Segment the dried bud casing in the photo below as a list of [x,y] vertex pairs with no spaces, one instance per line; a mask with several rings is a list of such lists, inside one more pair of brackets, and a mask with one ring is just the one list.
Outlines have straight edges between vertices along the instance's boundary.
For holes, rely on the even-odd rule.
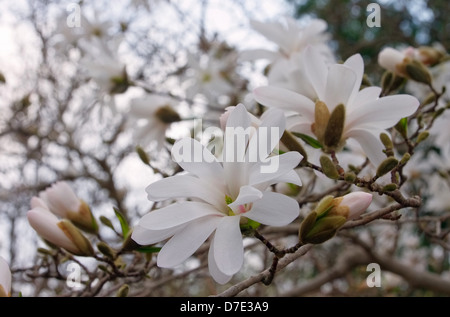
[[87,238],[68,220],[64,219],[64,220],[59,221],[57,225],[72,242],[76,246],[77,250],[70,250],[70,252],[76,255],[83,256],[90,256],[94,255],[94,251],[91,244]]
[[345,107],[343,104],[339,104],[332,112],[328,121],[324,135],[324,141],[323,143],[328,149],[333,150],[340,147],[345,121]]

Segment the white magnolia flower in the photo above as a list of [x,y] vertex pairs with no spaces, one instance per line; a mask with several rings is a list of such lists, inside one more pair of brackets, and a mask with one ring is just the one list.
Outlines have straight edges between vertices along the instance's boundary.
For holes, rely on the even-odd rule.
[[175,110],[178,102],[172,98],[158,95],[146,95],[145,97],[133,99],[131,102],[129,113],[130,119],[128,124],[130,128],[134,130],[134,137],[139,145],[146,146],[155,143],[157,151],[161,150],[166,142],[166,132],[172,123],[182,120]]
[[8,264],[5,259],[3,259],[0,255],[0,297],[7,297],[11,296],[11,287],[12,281],[11,272]]
[[62,220],[57,217],[48,209],[46,207],[45,203],[40,198],[34,197],[32,199],[32,209],[27,212],[27,218],[29,223],[33,228],[43,239],[76,255],[93,255],[93,250],[91,244],[73,224],[69,221],[64,219]]
[[322,55],[325,60],[331,63],[335,61],[332,51],[327,44],[329,36],[325,31],[327,27],[326,21],[318,19],[313,19],[306,27],[301,27],[296,20],[286,16],[285,21],[277,22],[269,22],[265,23],[253,20],[251,22],[251,26],[256,30],[278,46],[278,51],[263,49],[254,49],[241,52],[240,61],[263,59],[269,60],[270,64],[267,75],[268,84],[272,86],[282,87],[305,95],[310,96],[312,89],[311,85],[306,77],[304,67],[302,63],[302,57],[305,49],[309,46],[313,46],[318,54]]
[[77,196],[70,186],[64,180],[56,183],[50,187],[39,193],[39,198],[33,197],[31,201],[31,208],[40,207],[47,208],[54,214],[62,218],[68,219],[81,226],[83,229],[94,232],[98,229],[95,219],[94,219],[89,207],[86,202],[79,198]]
[[231,80],[232,73],[234,72],[235,60],[234,54],[228,54],[219,58],[216,55],[216,49],[211,49],[208,53],[201,56],[189,55],[187,67],[188,67],[187,77],[188,77],[185,83],[187,87],[186,92],[187,97],[191,99],[198,94],[202,94],[209,99],[214,99],[220,96],[232,94],[235,89]]
[[260,22],[252,19],[250,23],[253,28],[278,46],[278,51],[274,51],[265,49],[258,49],[245,51],[241,54],[243,59],[258,59],[263,58],[268,59],[274,62],[283,59],[288,59],[297,53],[301,52],[309,46],[315,46],[320,54],[322,54],[326,57],[332,58],[333,54],[327,44],[329,36],[325,31],[327,27],[327,23],[323,20],[319,19],[314,19],[305,27],[301,27],[295,19],[289,17],[285,17],[284,21],[278,22]]
[[[148,186],[147,191],[149,200],[162,201],[175,198],[189,198],[189,201],[181,201],[151,212],[143,217],[133,231],[132,238],[138,243],[144,245],[158,243],[171,237],[158,254],[157,263],[160,267],[175,267],[187,259],[211,236],[211,243],[208,256],[210,273],[218,283],[226,283],[243,265],[244,256],[241,226],[251,227],[260,223],[275,226],[283,226],[293,221],[299,214],[299,205],[294,199],[268,190],[270,185],[280,182],[288,182],[300,185],[300,180],[293,169],[300,161],[301,157],[296,151],[270,157],[268,161],[272,163],[278,160],[278,169],[269,173],[262,173],[263,162],[272,151],[284,130],[284,116],[281,111],[273,110],[262,121],[251,137],[245,142],[236,141],[234,147],[230,146],[235,140],[236,134],[225,133],[225,147],[224,162],[220,161],[197,141],[193,139],[183,139],[174,144],[174,148],[181,149],[185,154],[200,153],[202,160],[178,160],[179,164],[187,173],[163,179]],[[250,117],[244,106],[240,104],[229,115],[226,129],[248,129],[251,125]],[[258,147],[256,139],[264,137],[266,130],[273,131],[272,129],[280,130],[262,141],[269,141],[271,145],[261,149],[262,160],[251,161],[249,154]],[[236,153],[233,160],[229,156]]]
[[81,60],[80,63],[86,70],[91,78],[95,81],[102,90],[108,93],[122,93],[126,91],[128,87],[128,78],[125,65],[120,60],[118,53],[119,47],[121,43],[120,38],[117,38],[108,42],[99,38],[90,38],[79,42],[79,46],[85,54]]
[[281,88],[268,86],[256,88],[254,92],[255,98],[258,102],[266,106],[279,108],[299,115],[291,128],[294,131],[314,136],[325,146],[337,151],[345,142],[346,138],[353,138],[359,143],[371,162],[377,166],[384,160],[383,146],[379,138],[380,133],[393,126],[402,118],[413,114],[419,106],[419,102],[415,97],[408,95],[399,95],[380,97],[381,88],[372,86],[360,90],[364,69],[363,58],[358,54],[353,55],[342,64],[335,64],[328,66],[324,60],[310,47],[305,52],[305,67],[308,78],[314,88],[316,98],[312,99],[292,91]]

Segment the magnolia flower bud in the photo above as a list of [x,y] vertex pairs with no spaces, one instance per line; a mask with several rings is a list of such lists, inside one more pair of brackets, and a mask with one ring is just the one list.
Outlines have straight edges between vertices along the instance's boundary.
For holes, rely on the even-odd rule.
[[[95,219],[92,214],[88,205],[82,200],[78,198],[69,185],[65,182],[61,181],[54,184],[44,191],[40,192],[39,197],[51,212],[62,218],[67,218],[84,230],[94,233],[98,232],[98,226]],[[36,207],[33,204],[37,201],[32,199],[32,208]],[[42,206],[42,202],[38,204]]]
[[11,272],[8,264],[0,255],[0,297],[10,297],[11,295],[11,287],[12,281]]
[[74,225],[69,220],[60,220],[52,213],[47,209],[40,207],[36,207],[28,211],[27,218],[30,224],[33,228],[43,239],[56,246],[62,247],[69,252],[76,255],[85,256],[93,255],[94,252],[90,243]]
[[362,192],[353,192],[343,196],[333,199],[332,204],[333,206],[327,214],[327,216],[337,215],[345,217],[348,220],[352,220],[358,218],[368,207],[372,201],[372,195],[368,193]]
[[379,165],[376,172],[376,176],[379,177],[380,177],[386,174],[396,167],[398,164],[398,160],[393,157],[388,157]]
[[320,164],[324,174],[331,179],[335,179],[335,180],[339,178],[339,174],[336,166],[328,156],[322,155],[320,158]]
[[398,65],[402,64],[405,58],[405,54],[395,49],[388,47],[386,48],[385,48],[379,53],[378,58],[378,64],[385,69],[390,71],[394,73],[399,73]]
[[172,123],[181,121],[181,118],[177,111],[176,111],[169,105],[165,105],[160,107],[156,110],[154,115],[162,122],[165,124],[170,124]]
[[299,239],[301,243],[306,244],[306,243],[319,244],[331,239],[335,235],[337,231],[346,221],[354,219],[358,217],[365,211],[372,201],[372,195],[364,192],[353,192],[342,197],[334,198],[331,196],[325,196],[318,204],[315,210],[310,213],[303,221],[300,227],[299,234]]

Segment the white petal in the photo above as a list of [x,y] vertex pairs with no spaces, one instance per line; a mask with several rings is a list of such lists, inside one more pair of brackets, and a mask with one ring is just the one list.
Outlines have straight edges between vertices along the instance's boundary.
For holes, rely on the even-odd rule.
[[363,104],[379,99],[380,94],[382,89],[380,87],[372,86],[371,87],[367,87],[359,91],[356,95],[352,102],[346,105],[347,116],[348,115],[350,115],[352,111],[356,108],[361,107]]
[[137,243],[141,245],[148,245],[157,243],[163,241],[172,236],[187,225],[185,224],[179,226],[175,226],[171,228],[163,230],[149,230],[143,227],[138,225],[134,227],[132,233],[131,238]]
[[340,205],[349,207],[349,211],[348,220],[354,219],[360,216],[369,206],[372,201],[373,196],[369,193],[360,191],[354,192],[345,195],[340,203]]
[[228,193],[233,199],[237,197],[242,186],[248,185],[248,180],[250,168],[251,163],[247,162],[224,162],[223,164],[226,183],[228,187]]
[[364,71],[364,62],[362,56],[359,54],[355,54],[350,57],[344,62],[344,65],[347,66],[353,70],[356,76],[355,82],[348,104],[349,102],[350,104],[357,94],[360,88]]
[[232,275],[236,273],[241,269],[243,262],[243,242],[239,224],[240,220],[240,216],[230,216],[226,217],[223,217],[216,230],[214,241],[214,255],[215,261],[219,270],[226,275]]
[[371,127],[372,126],[381,129],[392,127],[402,118],[412,115],[417,109],[419,105],[419,101],[415,97],[408,95],[394,95],[384,97],[368,102],[357,107],[355,106],[347,116],[346,129],[363,128],[367,126]]
[[251,137],[248,147],[246,156],[250,162],[254,162],[266,159],[268,156],[278,144],[281,137],[284,132],[286,125],[286,119],[283,111],[272,108],[267,111],[262,121],[257,130],[255,135]]
[[263,194],[262,193],[262,192],[255,188],[251,186],[242,186],[239,193],[238,197],[231,203],[228,206],[234,210],[240,206],[249,203],[253,202],[261,198]]
[[299,206],[297,201],[291,198],[281,194],[272,192],[264,192],[263,198],[253,203],[253,206],[251,210],[245,214],[245,217],[267,225],[278,226],[283,226],[292,222],[299,214]]
[[230,281],[233,275],[227,275],[220,271],[217,265],[216,260],[214,257],[214,237],[212,238],[211,243],[208,254],[208,263],[209,271],[211,275],[217,283],[222,284],[222,285]]
[[192,222],[177,233],[165,244],[158,254],[157,262],[157,266],[169,268],[180,264],[188,258],[200,247],[216,228],[222,217],[213,216],[211,217],[204,217]]
[[325,102],[330,112],[332,112],[337,105],[342,104],[346,105],[348,102],[351,95],[356,84],[356,75],[354,71],[350,68],[341,64],[335,64],[330,66],[328,74],[325,93],[325,97],[323,101]]
[[216,187],[209,183],[209,184],[198,178],[187,175],[176,175],[171,177],[165,178],[149,185],[146,189],[148,195],[148,199],[152,201],[161,201],[173,198],[198,198],[217,207],[219,209],[226,208],[225,197],[223,192],[219,191]]
[[224,215],[211,205],[201,202],[186,201],[170,205],[154,211],[150,212],[142,217],[139,222],[138,225],[146,229],[153,230],[163,230],[178,226],[202,217],[214,215],[224,216]]
[[249,185],[254,185],[259,184],[265,182],[271,182],[271,180],[275,179],[289,172],[298,165],[302,157],[298,152],[291,151],[280,155],[271,157],[268,159],[268,163],[262,163],[253,165],[250,174]]
[[358,142],[365,153],[371,162],[377,167],[386,157],[383,151],[384,147],[381,142],[379,138],[380,130],[374,130],[374,131],[362,129],[353,129],[350,131],[348,131],[347,136],[353,138]]
[[294,184],[300,186],[302,186],[302,183],[300,178],[297,172],[293,170],[290,171],[278,177],[274,178],[270,181],[269,185],[280,183],[289,183]]
[[8,296],[9,292],[10,294],[12,281],[11,272],[8,263],[0,256],[0,287],[1,285]]
[[80,251],[76,245],[72,242],[58,226],[59,219],[53,214],[49,211],[41,207],[37,207],[32,209],[27,212],[27,217],[28,221],[35,231],[44,239],[71,252],[75,253],[79,253]]
[[308,118],[312,122],[314,122],[314,102],[308,98],[295,92],[282,88],[270,86],[262,86],[254,89],[254,94],[255,100],[265,106],[278,108],[287,111],[293,111],[299,114]]
[[235,128],[239,127],[245,129],[250,126],[251,122],[251,119],[248,112],[243,104],[238,104],[235,108],[231,110],[227,120],[226,127],[231,127]]
[[172,158],[185,170],[197,176],[205,181],[210,182],[219,186],[223,177],[223,169],[221,165],[210,151],[204,147],[201,143],[194,139],[190,138],[183,138],[175,143],[172,149]]
[[318,52],[316,48],[312,46],[308,46],[305,50],[303,57],[303,61],[306,73],[313,87],[316,92],[318,99],[323,99],[325,98],[324,94],[326,85],[328,69],[324,59],[323,55]]

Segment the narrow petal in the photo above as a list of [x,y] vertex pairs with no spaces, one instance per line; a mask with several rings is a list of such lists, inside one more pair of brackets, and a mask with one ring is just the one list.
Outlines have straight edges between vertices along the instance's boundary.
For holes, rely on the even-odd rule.
[[350,68],[341,64],[335,64],[330,66],[327,79],[324,101],[326,104],[330,112],[331,113],[337,105],[342,104],[346,105],[347,104],[355,86],[357,77],[354,71]]
[[291,151],[283,154],[271,157],[267,160],[267,163],[261,163],[253,165],[250,174],[249,181],[249,185],[255,185],[266,182],[271,182],[271,180],[275,179],[289,172],[298,165],[302,157],[298,152]]
[[355,83],[350,97],[348,103],[351,103],[352,101],[356,96],[360,88],[364,72],[364,62],[362,56],[359,54],[354,54],[345,61],[343,65],[347,66],[353,70],[356,76]]
[[177,233],[166,243],[158,254],[157,263],[158,266],[168,268],[176,266],[180,264],[190,257],[205,241],[211,234],[215,230],[217,225],[222,218],[215,216],[210,217],[204,217],[192,222]]
[[278,109],[272,108],[267,111],[261,123],[256,131],[255,135],[251,137],[247,150],[246,157],[250,159],[250,162],[260,161],[266,159],[273,150],[278,144],[281,137],[284,132],[286,125],[286,120],[284,112]]
[[228,206],[234,210],[240,206],[249,203],[253,202],[259,199],[263,196],[263,193],[257,189],[251,186],[242,186],[239,193],[238,197],[231,203]]
[[272,192],[264,192],[264,196],[259,200],[253,203],[253,206],[251,210],[245,214],[245,217],[267,225],[278,226],[283,226],[289,224],[299,215],[299,206],[297,201],[291,198],[281,194]]
[[419,101],[415,97],[408,95],[395,95],[384,97],[368,102],[357,107],[355,106],[347,116],[346,129],[361,128],[368,126],[372,126],[381,129],[392,127],[402,118],[412,115],[417,109],[419,105]]
[[137,243],[141,245],[148,245],[157,243],[165,240],[172,236],[186,226],[186,223],[181,225],[172,227],[168,229],[162,230],[149,230],[143,227],[138,225],[134,227],[131,238]]
[[8,264],[0,255],[0,286],[4,288],[3,289],[6,294],[5,293],[6,297],[11,291],[12,278],[10,269]]
[[153,230],[163,230],[172,228],[189,222],[202,217],[214,215],[224,216],[224,215],[211,205],[201,202],[187,201],[173,204],[148,213],[141,218],[138,225],[146,229]]
[[228,275],[219,270],[218,266],[214,257],[214,236],[211,241],[211,243],[208,254],[208,263],[209,271],[211,275],[217,283],[222,284],[222,285],[230,281],[233,275]]
[[380,130],[370,131],[372,130],[358,129],[353,129],[346,134],[347,138],[348,137],[354,138],[358,142],[365,153],[371,162],[377,167],[386,157],[383,151],[384,148],[379,138]]
[[214,241],[214,255],[215,261],[219,270],[226,275],[232,275],[238,272],[241,268],[243,264],[243,255],[244,257],[242,236],[239,224],[240,216],[230,216],[228,217],[223,217],[216,230]]
[[196,177],[188,175],[176,175],[171,177],[165,178],[149,185],[146,189],[148,195],[148,199],[152,201],[162,201],[167,199],[180,198],[198,198],[217,207],[219,209],[227,208],[226,206],[223,192],[219,191],[216,187]]
[[303,116],[307,117],[311,122],[314,122],[314,102],[308,98],[302,95],[292,91],[282,88],[275,87],[269,86],[262,86],[254,89],[254,94],[255,100],[265,106],[278,108],[287,111],[292,111],[298,113]]
[[172,149],[172,158],[185,170],[208,182],[220,186],[220,181],[223,177],[223,169],[221,165],[210,151],[203,146],[199,141],[191,138],[183,138],[175,143]]
[[379,99],[380,94],[382,89],[380,87],[372,86],[371,87],[367,87],[363,89],[358,92],[353,100],[353,101],[346,105],[346,110],[347,114],[351,114],[351,113],[354,109],[359,107],[366,103]]
[[290,171],[275,178],[271,179],[271,180],[268,185],[270,186],[271,185],[279,183],[289,183],[294,184],[300,186],[302,186],[302,183],[300,178],[298,174],[295,170],[290,170]]
[[231,110],[227,120],[226,127],[230,127],[235,128],[239,127],[245,129],[250,126],[251,122],[251,119],[248,112],[243,104],[238,104],[235,108]]
[[327,78],[328,68],[325,62],[323,55],[318,52],[317,49],[312,46],[308,46],[305,50],[303,57],[303,63],[305,68],[306,74],[310,81],[317,95],[317,98],[323,100],[325,97],[325,90]]

